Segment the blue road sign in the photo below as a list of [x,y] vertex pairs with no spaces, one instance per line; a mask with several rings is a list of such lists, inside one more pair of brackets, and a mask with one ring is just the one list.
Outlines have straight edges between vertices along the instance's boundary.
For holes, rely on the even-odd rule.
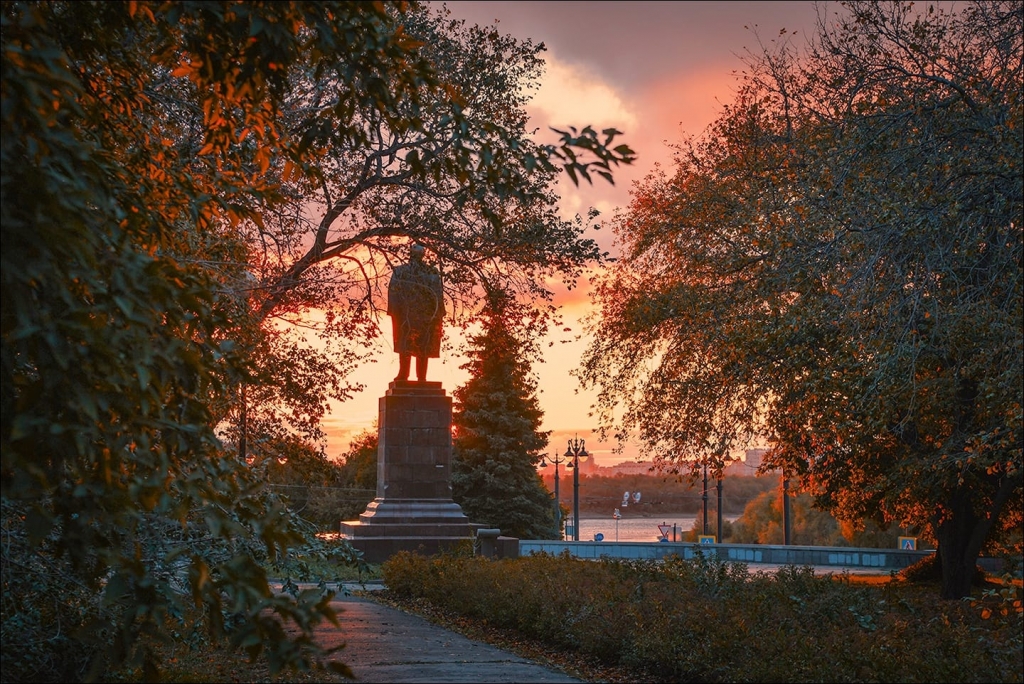
[[916,550],[917,537],[909,537],[899,536],[898,539],[899,548],[902,550]]

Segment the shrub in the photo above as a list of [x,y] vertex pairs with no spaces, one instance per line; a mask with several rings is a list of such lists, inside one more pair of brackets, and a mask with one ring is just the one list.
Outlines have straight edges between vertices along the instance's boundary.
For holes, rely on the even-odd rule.
[[[941,565],[937,554],[931,554],[900,571],[899,575],[903,580],[916,583],[941,581],[942,577],[941,570]],[[980,566],[976,565],[972,581],[972,586],[980,586],[984,584],[986,579],[985,572]]]
[[304,545],[278,555],[275,559],[265,561],[264,566],[270,576],[282,579],[287,585],[290,580],[301,582],[319,582],[323,587],[330,583],[340,583],[344,581],[362,581],[379,575],[379,567],[371,566],[364,560],[362,552],[352,546],[348,541],[339,539],[324,539],[310,533]]
[[401,553],[381,566],[386,588],[396,598],[423,600],[436,606],[600,661],[630,668],[639,678],[666,681],[1020,681],[1021,638],[1012,631],[1020,619],[1014,615],[985,620],[981,611],[964,602],[938,602],[906,583],[892,582],[883,587],[854,584],[848,576],[816,576],[811,568],[785,567],[774,573],[749,573],[747,567],[700,555],[692,560],[669,559],[665,561],[581,560],[567,556],[539,555],[516,559],[424,557]]

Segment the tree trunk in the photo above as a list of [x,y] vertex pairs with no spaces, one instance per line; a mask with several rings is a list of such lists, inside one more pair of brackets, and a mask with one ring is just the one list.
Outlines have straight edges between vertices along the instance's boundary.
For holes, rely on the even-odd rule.
[[970,498],[964,491],[959,491],[954,494],[948,517],[934,528],[938,545],[937,554],[941,569],[942,579],[941,598],[946,599],[961,599],[971,594],[972,581],[981,548],[991,526],[991,519],[976,512],[971,504]]
[[1018,470],[1013,478],[1006,475],[993,476],[991,483],[994,490],[994,495],[988,505],[987,510],[977,511],[970,496],[964,488],[955,492],[949,506],[950,514],[945,520],[933,526],[938,544],[937,554],[942,572],[942,599],[960,599],[971,594],[971,582],[982,546],[1010,498],[1019,495],[1022,476]]
[[941,578],[942,582],[941,595],[942,599],[960,599],[971,594],[971,583],[977,556],[968,559],[965,548],[956,548],[952,540],[945,542],[940,541],[937,554],[941,568]]

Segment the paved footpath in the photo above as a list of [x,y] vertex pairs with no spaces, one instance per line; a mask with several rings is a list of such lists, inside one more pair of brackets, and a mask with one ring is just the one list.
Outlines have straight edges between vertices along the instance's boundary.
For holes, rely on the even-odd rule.
[[[565,683],[582,681],[561,672],[435,625],[422,618],[355,595],[343,595],[340,591],[331,604],[339,611],[340,629],[328,623],[317,627],[316,640],[323,648],[345,643],[345,648],[337,653],[338,658],[349,666],[359,682],[392,683],[495,683],[512,682]],[[360,585],[349,585],[349,590],[360,590]]]

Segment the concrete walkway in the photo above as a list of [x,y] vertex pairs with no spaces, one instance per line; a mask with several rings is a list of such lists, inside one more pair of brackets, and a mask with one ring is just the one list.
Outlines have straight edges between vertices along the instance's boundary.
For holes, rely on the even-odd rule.
[[[349,666],[359,682],[388,683],[497,683],[512,682],[565,683],[582,681],[551,668],[546,667],[484,643],[471,640],[459,634],[435,625],[424,619],[353,594],[347,595],[340,591],[331,604],[339,613],[340,629],[328,623],[317,627],[316,640],[321,646],[329,648],[345,642],[345,648],[336,655]],[[363,585],[345,585],[349,591],[362,591]],[[365,588],[372,591],[376,585],[368,584]]]

